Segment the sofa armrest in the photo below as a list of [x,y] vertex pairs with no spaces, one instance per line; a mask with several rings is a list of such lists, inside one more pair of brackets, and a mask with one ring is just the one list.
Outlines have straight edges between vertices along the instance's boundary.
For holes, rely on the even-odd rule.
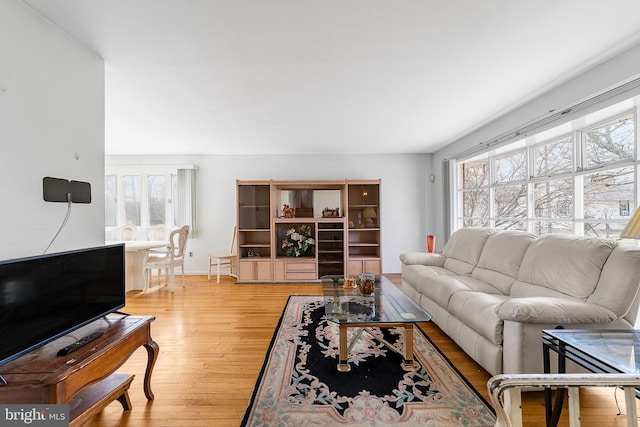
[[440,267],[444,266],[446,258],[442,254],[436,253],[410,252],[401,254],[399,258],[402,263],[406,265],[419,265],[436,266]]
[[497,316],[504,321],[512,321],[524,323],[545,324],[590,324],[607,323],[617,319],[615,313],[601,306],[572,299],[545,297],[525,297],[508,299],[496,309]]

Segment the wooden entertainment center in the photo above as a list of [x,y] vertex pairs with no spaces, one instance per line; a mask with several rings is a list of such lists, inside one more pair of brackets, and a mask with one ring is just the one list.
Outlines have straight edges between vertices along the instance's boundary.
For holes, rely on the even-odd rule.
[[[381,255],[380,179],[372,180],[335,180],[279,181],[273,180],[237,181],[238,267],[238,282],[281,282],[316,281],[326,275],[356,275],[363,272],[382,274]],[[314,241],[313,249],[299,256],[292,256],[285,253],[282,246],[284,237],[289,231],[307,230]]]
[[[141,346],[147,350],[148,359],[143,384],[145,396],[151,401],[154,397],[150,383],[153,368],[159,354],[159,345],[151,338],[150,325],[155,318],[151,316],[110,315],[97,320],[50,343],[0,367],[0,374],[8,383],[0,387],[0,402],[7,404],[15,403],[22,404],[69,404],[70,426],[79,426],[114,400],[119,400],[125,411],[131,408],[128,391],[134,376],[115,372]],[[57,356],[59,350],[94,332],[102,332],[101,336],[65,356]]]

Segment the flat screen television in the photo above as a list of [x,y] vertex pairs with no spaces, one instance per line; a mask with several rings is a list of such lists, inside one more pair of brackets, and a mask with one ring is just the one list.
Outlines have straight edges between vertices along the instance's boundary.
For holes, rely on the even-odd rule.
[[101,317],[118,310],[125,306],[125,281],[124,244],[116,244],[19,259],[0,261],[0,375],[2,370],[1,366]]

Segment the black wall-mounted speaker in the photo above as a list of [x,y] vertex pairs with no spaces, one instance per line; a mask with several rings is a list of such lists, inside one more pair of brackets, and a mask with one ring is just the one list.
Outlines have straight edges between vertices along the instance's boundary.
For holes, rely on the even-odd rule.
[[89,182],[71,181],[64,179],[48,177],[43,177],[43,199],[48,202],[56,202],[91,203],[91,187]]

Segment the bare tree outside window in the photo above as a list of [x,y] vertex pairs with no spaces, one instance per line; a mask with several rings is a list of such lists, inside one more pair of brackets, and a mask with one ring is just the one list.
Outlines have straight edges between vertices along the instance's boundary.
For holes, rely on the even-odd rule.
[[495,159],[495,182],[500,183],[519,181],[527,179],[526,170],[526,150],[522,150],[517,152],[502,156]]
[[587,130],[582,133],[585,140],[585,148],[586,168],[591,168],[616,161],[634,158],[635,134],[635,125],[633,116],[629,115]]
[[534,164],[534,176],[538,177],[545,176],[551,176],[559,173],[573,171],[574,152],[573,139],[570,135],[554,141],[538,145],[533,148]]
[[507,229],[511,228],[522,229],[521,221],[512,221],[515,219],[526,219],[527,213],[527,189],[526,185],[517,185],[513,186],[506,186],[496,187],[494,191],[495,214],[496,218],[495,223],[496,228]]

